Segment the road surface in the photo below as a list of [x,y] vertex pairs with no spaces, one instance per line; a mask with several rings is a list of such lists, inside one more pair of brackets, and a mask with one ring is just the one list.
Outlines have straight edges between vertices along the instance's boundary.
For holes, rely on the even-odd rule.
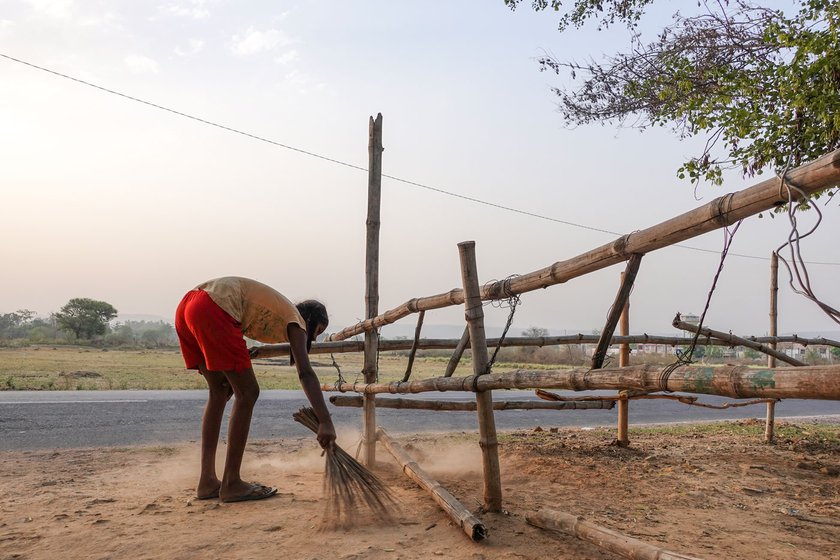
[[[202,391],[97,391],[23,392],[0,392],[0,450],[21,450],[157,444],[197,441],[206,392]],[[292,413],[307,403],[302,391],[267,390],[262,392],[253,416],[251,440],[310,435],[309,431],[292,420]],[[630,424],[707,421],[743,418],[765,418],[764,404],[734,409],[714,410],[689,406],[666,400],[637,400],[630,403]],[[616,410],[570,410],[566,411],[498,411],[495,416],[498,430],[577,426],[582,427],[615,426]],[[439,412],[387,409],[377,409],[377,423],[393,433],[444,431],[477,431],[477,421],[475,412]],[[840,401],[786,400],[776,405],[776,417],[840,415]],[[341,408],[329,405],[338,431],[361,431],[361,411],[356,408]],[[494,400],[510,399],[523,400],[537,398],[527,391],[494,391]],[[435,394],[435,399],[470,399],[471,393],[448,392]],[[701,402],[720,403],[728,399],[701,395]]]

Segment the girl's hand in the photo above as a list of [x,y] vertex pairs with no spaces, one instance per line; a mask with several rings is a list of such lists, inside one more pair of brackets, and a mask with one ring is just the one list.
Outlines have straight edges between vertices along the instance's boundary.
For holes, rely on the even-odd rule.
[[335,429],[331,421],[324,423],[320,423],[317,434],[317,439],[322,448],[325,449],[331,448],[334,444],[336,437]]

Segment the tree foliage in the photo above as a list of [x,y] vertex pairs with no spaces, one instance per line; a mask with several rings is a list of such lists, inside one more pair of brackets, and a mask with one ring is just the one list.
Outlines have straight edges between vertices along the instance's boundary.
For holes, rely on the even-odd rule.
[[532,326],[520,332],[523,337],[535,338],[548,337],[549,333],[548,329],[543,328],[534,326]]
[[[720,184],[724,168],[739,168],[749,177],[771,166],[780,172],[840,147],[840,0],[803,0],[797,12],[791,16],[741,0],[725,2],[702,3],[698,14],[686,16],[677,13],[654,41],[645,42],[637,31],[628,51],[609,56],[602,62],[577,63],[546,56],[539,59],[540,69],[570,76],[576,87],[555,87],[559,110],[568,124],[611,123],[644,129],[655,126],[670,126],[682,137],[706,137],[705,150],[683,163],[677,174],[694,182],[705,180]],[[619,21],[633,28],[651,0],[577,0],[561,15],[560,28],[579,25],[596,16],[603,26]],[[533,0],[533,9],[563,11],[560,0]],[[523,0],[505,0],[512,9]],[[833,195],[837,185],[827,191]]]
[[19,337],[26,327],[33,319],[35,314],[32,310],[23,309],[15,312],[0,314],[0,338],[10,339]]
[[108,322],[117,316],[117,311],[112,305],[106,302],[84,298],[74,298],[64,305],[59,312],[54,315],[59,327],[63,330],[72,332],[75,337],[81,339],[90,339],[95,336],[105,334]]
[[[576,0],[572,3],[570,8],[566,10],[561,0],[531,0],[531,6],[535,11],[551,10],[561,14],[559,28],[562,31],[571,26],[578,27],[582,25],[588,20],[594,17],[600,18],[600,26],[606,27],[618,21],[633,27],[642,16],[647,5],[651,4],[654,0]],[[523,0],[505,0],[505,4],[514,10],[521,4]]]

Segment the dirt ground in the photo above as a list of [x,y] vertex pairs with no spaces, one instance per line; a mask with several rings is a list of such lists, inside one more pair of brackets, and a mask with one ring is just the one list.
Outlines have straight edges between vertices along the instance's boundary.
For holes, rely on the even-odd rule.
[[[776,445],[761,444],[761,426],[741,422],[738,429],[704,426],[662,431],[631,430],[632,445],[627,449],[611,445],[612,431],[568,429],[504,433],[500,438],[505,513],[479,515],[488,528],[488,540],[473,544],[412,481],[406,477],[380,446],[378,472],[399,498],[402,507],[392,525],[363,524],[348,530],[318,531],[323,513],[322,488],[323,459],[313,440],[260,441],[249,444],[244,470],[248,478],[280,488],[277,497],[257,502],[222,504],[215,500],[200,501],[193,498],[198,458],[197,445],[16,452],[0,453],[0,559],[109,558],[183,558],[406,559],[451,558],[467,559],[618,558],[584,541],[527,525],[525,515],[543,507],[562,510],[672,551],[703,558],[752,559],[840,559],[840,425],[819,433],[806,422],[786,425]],[[475,434],[436,435],[428,434],[400,438],[417,461],[468,507],[477,511],[482,495],[480,452]],[[355,452],[355,437],[343,436],[339,442]]]

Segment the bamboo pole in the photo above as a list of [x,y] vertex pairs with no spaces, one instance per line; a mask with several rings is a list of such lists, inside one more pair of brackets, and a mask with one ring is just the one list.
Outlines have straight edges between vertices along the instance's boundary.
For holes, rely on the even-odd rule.
[[[501,343],[501,347],[537,347],[578,344],[595,344],[600,338],[596,335],[577,334],[573,335],[546,337],[506,337]],[[628,336],[613,336],[611,344],[652,344],[678,346],[685,344],[685,337],[660,336],[643,334]],[[364,351],[364,341],[314,342],[309,354],[359,353]],[[840,341],[823,338],[804,338],[793,335],[780,337],[744,337],[749,341],[766,344],[773,342],[789,342],[805,346],[814,345],[822,345],[840,348]],[[289,356],[289,344],[284,344],[253,346],[253,359]],[[417,349],[450,349],[457,348],[461,341],[457,339],[419,339]],[[410,340],[379,340],[379,352],[410,350],[413,344]],[[701,339],[702,345],[721,346],[733,346],[728,342],[712,338]],[[487,339],[488,346],[493,347],[499,344],[499,339]],[[470,348],[468,336],[463,348]]]
[[[623,391],[619,393],[621,397],[618,403],[618,409],[617,413],[618,421],[618,425],[617,442],[619,446],[626,447],[630,445],[629,436],[629,403],[627,391]],[[621,335],[626,336],[629,334],[629,323],[630,303],[629,292],[623,304],[619,327]],[[619,367],[626,367],[630,365],[630,351],[629,344],[624,343],[620,345],[619,358]],[[625,285],[625,276],[626,272],[622,272],[621,277],[622,285]]]
[[412,372],[412,369],[415,358],[425,314],[425,311],[421,311],[418,316],[413,342],[409,355],[406,370],[403,379],[404,382],[408,381]]
[[[481,302],[475,251],[475,241],[466,241],[458,244],[465,298],[465,317],[468,324],[472,349],[473,372],[476,379],[489,374],[489,357],[485,338],[483,306]],[[484,510],[490,512],[501,512],[502,498],[500,468],[498,453],[498,446],[491,390],[476,391],[476,399],[480,437],[479,442],[482,452],[484,483]]]
[[795,366],[805,366],[805,363],[788,356],[756,342],[732,334],[714,330],[705,327],[699,328],[694,325],[681,321],[678,313],[672,324],[676,328],[694,333],[699,333],[704,336],[715,338],[728,342],[733,346],[745,346],[774,357],[788,364]]
[[[512,401],[493,401],[493,410],[563,410],[612,409],[615,401],[605,400],[579,401]],[[477,405],[475,401],[422,400],[418,399],[389,398],[376,398],[376,408],[384,408],[418,410],[453,411],[477,411]],[[360,408],[363,403],[363,398],[359,396],[332,395],[329,399],[334,406]]]
[[449,492],[419,466],[405,450],[396,442],[380,427],[377,434],[379,440],[401,466],[406,475],[423,489],[430,493],[432,498],[463,531],[470,539],[476,542],[483,540],[487,535],[487,530],[483,523],[478,519]]
[[748,337],[751,340],[761,343],[783,343],[787,342],[792,343],[799,344],[803,346],[816,345],[821,345],[833,347],[840,347],[840,341],[829,339],[823,337],[811,338],[804,338],[797,335],[791,335],[789,336]]
[[[742,219],[787,203],[787,196],[779,186],[779,178],[771,178],[749,188],[720,197],[707,204],[648,228],[625,235],[614,241],[567,260],[556,262],[548,267],[506,280],[485,284],[481,290],[481,299],[500,299],[511,294],[520,294],[564,282],[627,260],[635,253],[648,253],[730,225]],[[445,293],[413,299],[376,317],[367,319],[332,335],[331,340],[342,340],[368,330],[384,326],[415,312],[462,304],[464,299],[463,289],[454,289]],[[788,172],[787,179],[808,196],[840,182],[840,148]]]
[[530,524],[544,529],[556,531],[571,535],[594,544],[598,547],[632,560],[699,560],[697,558],[670,551],[587,521],[582,518],[562,511],[547,509],[542,509],[532,514],[526,515],[526,521]]
[[580,397],[568,398],[538,388],[535,392],[538,397],[550,401],[594,401],[601,400],[605,401],[636,400],[649,400],[660,399],[673,400],[687,405],[720,410],[732,408],[736,408],[775,401],[774,399],[762,398],[732,403],[728,402],[721,405],[714,405],[705,403],[697,402],[698,397],[682,395],[678,395],[662,394],[658,393],[654,394],[645,393],[637,394],[627,391],[623,391],[618,395],[614,396]]
[[[774,251],[771,256],[770,279],[770,305],[769,320],[770,318],[769,333],[770,337],[774,338],[777,336],[778,316],[777,295],[778,297],[778,254]],[[768,355],[767,364],[768,369],[776,367],[776,358],[772,355]],[[773,341],[769,344],[771,349],[775,351],[777,347],[776,341]]]
[[[770,279],[770,308],[769,317],[770,321],[769,332],[770,337],[777,337],[778,315],[778,306],[777,302],[778,290],[778,253],[774,251],[771,256]],[[774,437],[775,402],[767,402],[764,442],[768,443],[773,443]],[[776,367],[776,357],[768,354],[767,363],[768,368],[772,368]],[[776,341],[770,343],[770,348],[775,352],[777,349]]]
[[621,282],[619,290],[612,305],[595,351],[592,357],[591,365],[592,369],[598,369],[602,367],[609,347],[620,318],[624,311],[626,303],[629,299],[640,264],[643,255],[639,254],[633,254],[627,264],[626,269],[621,275]]
[[321,385],[324,391],[336,392],[409,394],[438,391],[480,391],[504,389],[561,389],[577,391],[592,390],[626,390],[644,392],[664,391],[716,395],[737,398],[790,398],[824,400],[840,400],[840,364],[764,369],[745,366],[727,365],[717,367],[684,365],[673,368],[641,364],[620,368],[557,370],[521,370],[477,376],[455,377],[450,378],[440,377],[411,381],[407,383],[396,382],[371,384],[341,383]]
[[[451,377],[456,369],[460,361],[465,350],[470,345],[469,330],[469,325],[467,325],[464,330],[461,339],[458,341],[453,353],[447,365],[444,375],[446,377]],[[498,345],[498,338],[497,343]]]
[[[377,316],[379,295],[379,240],[381,193],[382,117],[381,113],[369,119],[369,164],[366,251],[366,317],[371,318]],[[363,437],[364,443],[364,464],[370,468],[375,464],[376,436],[375,402],[372,397],[366,397],[363,409],[364,425]],[[374,330],[365,331],[363,372],[366,383],[375,383],[378,379],[377,359],[378,349],[378,332]]]

